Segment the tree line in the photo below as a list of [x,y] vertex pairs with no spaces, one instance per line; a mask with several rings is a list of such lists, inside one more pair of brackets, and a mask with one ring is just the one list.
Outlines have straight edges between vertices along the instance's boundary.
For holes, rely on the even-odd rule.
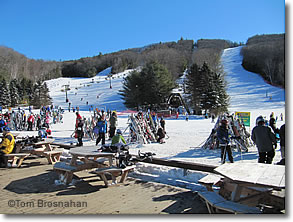
[[0,81],[0,105],[2,108],[15,107],[19,105],[29,105],[34,107],[39,108],[44,105],[51,105],[51,99],[49,95],[49,91],[47,86],[45,82],[40,81],[40,80],[34,83],[32,80],[28,80],[24,78],[20,80],[14,79],[9,82],[8,83],[4,77]]
[[241,52],[243,56],[243,60],[242,64],[245,69],[252,72],[260,74],[268,83],[285,88],[285,34],[280,34],[276,35],[257,35],[252,37],[248,39],[246,46],[243,47]]

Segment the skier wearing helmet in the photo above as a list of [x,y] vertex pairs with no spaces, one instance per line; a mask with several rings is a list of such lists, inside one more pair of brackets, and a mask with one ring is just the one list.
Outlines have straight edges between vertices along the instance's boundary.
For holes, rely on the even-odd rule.
[[265,126],[265,121],[263,117],[259,116],[256,120],[256,126],[253,128],[251,138],[256,145],[258,150],[259,156],[258,162],[260,163],[264,163],[271,164],[275,155],[275,151],[273,147],[274,145],[275,149],[277,145],[275,136],[271,130],[271,128],[267,126]]
[[226,153],[228,153],[228,158],[231,163],[235,162],[233,160],[233,159],[231,147],[229,144],[230,143],[230,139],[229,136],[231,136],[228,130],[228,122],[226,119],[222,119],[224,120],[221,120],[221,123],[217,131],[217,138],[219,142],[219,145],[221,149],[221,163],[225,163],[226,157]]
[[120,129],[118,129],[116,130],[116,134],[112,139],[111,146],[115,146],[120,147],[126,145],[126,142],[123,136],[122,137],[122,133]]

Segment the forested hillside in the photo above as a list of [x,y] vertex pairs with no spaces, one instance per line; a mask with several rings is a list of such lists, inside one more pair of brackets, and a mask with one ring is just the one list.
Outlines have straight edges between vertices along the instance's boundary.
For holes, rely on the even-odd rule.
[[[206,62],[212,71],[217,72],[219,68],[219,61],[222,49],[237,46],[240,44],[231,41],[215,39],[201,39],[195,42],[192,40],[185,40],[182,38],[176,42],[157,43],[142,47],[123,50],[103,55],[102,53],[93,57],[87,57],[74,60],[61,62],[30,59],[10,48],[4,46],[0,46],[0,78],[4,78],[8,83],[14,79],[20,79],[24,78],[35,82],[39,80],[42,81],[62,76],[67,77],[91,77],[108,67],[112,66],[112,73],[117,73],[131,68],[135,68],[155,61],[165,66],[175,79],[188,67],[195,63],[201,67]],[[267,35],[255,36],[247,40],[247,44],[242,51],[244,56],[243,65],[247,70],[261,74],[266,79],[273,84],[279,85],[284,87],[285,83],[285,78],[284,69],[285,65],[284,58],[284,34],[280,35]]]
[[4,78],[8,82],[14,79],[20,79],[24,78],[35,82],[39,80],[42,81],[62,76],[67,77],[91,77],[108,67],[112,66],[112,73],[117,73],[131,68],[135,68],[146,64],[155,61],[165,66],[175,79],[189,66],[194,63],[201,65],[205,62],[212,66],[218,58],[221,50],[225,48],[233,46],[233,43],[225,40],[208,40],[202,39],[197,41],[195,44],[193,40],[183,40],[182,38],[178,41],[153,44],[139,48],[133,48],[103,55],[101,52],[98,56],[81,58],[77,60],[73,60],[61,62],[30,59],[8,47],[0,46],[0,77]]
[[246,46],[242,48],[243,61],[242,66],[247,70],[262,75],[264,79],[270,83],[270,84],[279,86],[285,89],[285,34],[279,34],[277,35],[257,35],[248,39]]
[[13,50],[13,49],[2,46],[0,46],[0,79],[5,77],[5,80],[9,82],[15,79],[20,79],[24,78],[28,80],[32,80],[34,82],[40,80],[42,81],[54,78],[60,77],[61,75],[60,63],[53,61],[36,60],[27,58],[27,57]]

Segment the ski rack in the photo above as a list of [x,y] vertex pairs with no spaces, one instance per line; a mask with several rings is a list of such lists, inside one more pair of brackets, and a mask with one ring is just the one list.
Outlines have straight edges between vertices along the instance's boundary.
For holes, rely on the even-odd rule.
[[136,142],[140,144],[145,144],[149,143],[156,142],[156,130],[153,123],[150,121],[148,121],[148,114],[144,114],[140,113],[142,114],[135,114],[137,115],[132,114],[129,116],[128,121],[129,126],[128,127],[130,131],[129,136],[130,136],[129,141],[132,142]]
[[219,116],[211,133],[207,139],[203,142],[201,148],[206,149],[214,149],[218,147],[217,145],[217,141],[216,134],[218,128],[221,120],[223,119],[227,119],[229,123],[228,124],[228,129],[232,136],[231,141],[232,148],[234,147],[240,152],[248,152],[248,148],[253,146],[253,144],[250,138],[250,134],[246,131],[245,126],[241,124],[239,119],[235,119],[235,116],[229,116],[225,114]]

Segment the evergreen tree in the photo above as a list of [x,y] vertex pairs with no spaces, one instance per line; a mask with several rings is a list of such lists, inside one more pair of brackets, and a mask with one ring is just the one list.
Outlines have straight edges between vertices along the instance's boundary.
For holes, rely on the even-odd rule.
[[10,103],[11,107],[15,107],[18,103],[19,105],[19,100],[20,98],[18,92],[17,81],[18,80],[14,79],[9,83],[10,99]]
[[130,108],[134,108],[139,109],[139,108],[142,104],[143,97],[142,94],[142,88],[143,84],[142,79],[139,72],[135,71],[134,71],[124,79],[123,88],[123,89],[120,94],[124,97],[124,103],[126,107]]
[[212,72],[205,62],[201,68],[197,64],[193,64],[190,68],[188,72],[187,79],[187,91],[190,95],[192,103],[193,103],[193,107],[197,114],[202,114],[202,111],[206,112],[222,112],[227,110],[228,104],[228,96],[225,90],[225,86],[224,81],[221,74],[219,73]]
[[30,105],[32,105],[36,107],[36,108],[40,108],[42,106],[50,105],[51,103],[51,99],[49,95],[49,90],[46,84],[47,83],[42,83],[41,81],[37,81],[34,86],[34,91],[33,98],[30,102]]
[[24,82],[26,82],[25,86],[24,84],[25,90],[25,95],[27,96],[25,96],[28,102],[29,103],[32,99],[33,101],[34,93],[34,85],[32,81],[30,80]]
[[140,72],[135,71],[130,74],[125,80],[121,94],[125,100],[124,104],[129,108],[138,108],[141,106],[148,106],[152,107],[158,105],[163,102],[165,102],[166,98],[170,95],[171,90],[175,87],[174,81],[170,73],[164,66],[156,62],[150,62],[145,65]]
[[1,104],[2,108],[7,107],[10,105],[10,101],[9,90],[5,79],[2,79],[0,83],[0,106]]

